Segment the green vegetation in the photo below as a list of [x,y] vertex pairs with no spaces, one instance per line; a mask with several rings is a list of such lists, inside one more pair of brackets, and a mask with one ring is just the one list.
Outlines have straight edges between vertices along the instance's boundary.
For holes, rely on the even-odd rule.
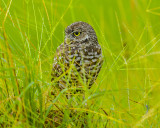
[[[98,128],[108,127],[111,128],[124,128],[133,127],[152,128],[160,127],[160,117],[159,113],[160,99],[160,42],[160,1],[156,0],[100,0],[96,1],[78,0],[26,0],[0,0],[0,127],[11,127],[15,128],[28,127],[53,127],[57,125],[68,128],[75,127],[83,127]],[[90,90],[86,90],[86,94],[85,99],[79,97],[80,93],[73,96],[69,100],[65,97],[64,93],[67,89],[60,92],[55,95],[50,95],[53,90],[54,83],[51,83],[51,72],[53,59],[56,48],[64,41],[64,29],[69,25],[76,21],[83,21],[92,25],[97,34],[99,42],[102,47],[104,59],[104,64],[96,82]]]

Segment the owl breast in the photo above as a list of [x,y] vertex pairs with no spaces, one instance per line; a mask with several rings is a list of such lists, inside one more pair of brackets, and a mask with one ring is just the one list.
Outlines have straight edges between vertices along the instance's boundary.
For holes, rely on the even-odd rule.
[[[95,44],[97,45],[82,46],[84,45],[74,45],[68,46],[70,45],[65,45],[61,46],[61,53],[56,60],[59,60],[62,65],[56,63],[56,68],[58,68],[59,74],[63,74],[65,71],[66,73],[67,74],[60,79],[60,84],[61,88],[66,88],[66,87],[75,85],[78,87],[80,87],[84,85],[88,85],[90,87],[94,82],[95,81],[100,70],[102,65],[102,55],[101,48],[99,44]],[[69,79],[69,86],[65,81]],[[67,72],[70,68],[71,70],[71,72]],[[65,65],[64,66],[64,67],[61,66]],[[59,75],[58,75],[56,76],[61,76]],[[66,78],[67,77],[69,78]]]

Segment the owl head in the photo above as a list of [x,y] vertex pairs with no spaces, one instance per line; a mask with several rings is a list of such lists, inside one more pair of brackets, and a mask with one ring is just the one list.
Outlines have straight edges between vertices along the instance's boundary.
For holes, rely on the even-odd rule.
[[82,42],[88,40],[93,40],[91,41],[95,40],[97,43],[97,37],[95,32],[91,25],[89,25],[89,24],[85,22],[80,21],[78,22],[72,23],[72,24],[68,26],[65,30],[65,41],[66,43],[75,42]]

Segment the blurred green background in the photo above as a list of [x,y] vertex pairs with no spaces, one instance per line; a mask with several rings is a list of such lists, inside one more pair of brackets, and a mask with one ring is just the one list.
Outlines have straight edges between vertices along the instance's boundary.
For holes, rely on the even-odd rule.
[[[51,76],[50,76],[54,54],[56,49],[64,40],[64,31],[67,26],[76,21],[83,21],[91,24],[97,33],[98,39],[103,51],[104,60],[105,60],[101,71],[95,85],[93,86],[93,90],[98,88],[100,91],[104,91],[103,96],[98,97],[94,103],[107,112],[109,117],[121,121],[119,122],[113,120],[106,126],[111,127],[160,127],[158,123],[160,119],[159,112],[160,86],[160,55],[159,57],[160,51],[160,1],[156,0],[95,0],[91,1],[83,0],[15,0],[0,0],[0,58],[1,63],[0,68],[0,110],[2,114],[8,115],[9,111],[6,107],[10,98],[14,102],[18,101],[13,96],[22,96],[24,92],[28,92],[23,88],[29,88],[40,82],[41,93],[37,93],[43,97],[44,97],[49,88]],[[15,116],[11,115],[7,119],[14,120]],[[5,121],[6,117],[0,117],[1,119],[0,123]],[[31,94],[24,94],[34,98]],[[31,93],[36,93],[36,89]],[[35,99],[32,104],[37,100]],[[12,109],[17,109],[13,107]]]

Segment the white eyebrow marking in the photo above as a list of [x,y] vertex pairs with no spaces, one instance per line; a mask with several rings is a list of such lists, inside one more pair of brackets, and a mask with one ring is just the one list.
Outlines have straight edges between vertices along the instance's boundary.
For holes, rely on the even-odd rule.
[[89,38],[87,34],[82,38],[81,39],[81,40],[85,40]]

